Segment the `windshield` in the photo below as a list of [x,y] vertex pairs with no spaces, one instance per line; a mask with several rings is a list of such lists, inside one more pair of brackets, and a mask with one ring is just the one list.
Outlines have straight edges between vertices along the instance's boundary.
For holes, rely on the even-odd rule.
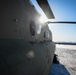
[[[48,0],[48,2],[50,6],[55,17],[55,19],[49,19],[49,21],[76,21],[76,0]],[[53,37],[53,41],[58,42],[76,42],[76,24],[50,24],[48,25],[51,31],[52,31]],[[35,7],[38,11],[40,13],[43,15],[45,15],[41,9],[38,5],[36,1],[37,0],[31,0]]]

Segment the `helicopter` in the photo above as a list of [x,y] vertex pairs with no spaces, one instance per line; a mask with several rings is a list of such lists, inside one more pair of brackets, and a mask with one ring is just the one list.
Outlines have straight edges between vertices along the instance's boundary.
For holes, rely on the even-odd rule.
[[[0,3],[0,10],[1,8],[0,15],[0,75],[32,75],[49,75],[50,73],[51,66],[53,61],[55,49],[55,44],[52,40],[52,33],[49,28],[48,25],[50,23],[56,23],[54,22],[50,22],[40,23],[39,19],[41,15],[40,15],[30,1],[31,0],[1,0]],[[37,0],[37,2],[44,12],[47,17],[50,18],[55,18],[51,9],[49,5],[47,0]],[[55,22],[58,23],[65,23],[65,22]],[[76,22],[72,22],[75,23],[76,25]]]

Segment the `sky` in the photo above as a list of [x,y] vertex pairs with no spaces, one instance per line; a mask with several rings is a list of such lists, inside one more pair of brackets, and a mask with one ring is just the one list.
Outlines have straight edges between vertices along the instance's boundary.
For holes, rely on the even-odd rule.
[[[76,0],[48,0],[48,2],[50,6],[55,17],[55,19],[49,19],[49,21],[76,21]],[[76,24],[49,24],[49,26],[48,24],[49,28],[52,32],[53,37],[53,41],[58,42],[76,42]],[[38,11],[39,13],[44,14],[40,7],[38,5],[36,1],[37,0],[31,0]]]

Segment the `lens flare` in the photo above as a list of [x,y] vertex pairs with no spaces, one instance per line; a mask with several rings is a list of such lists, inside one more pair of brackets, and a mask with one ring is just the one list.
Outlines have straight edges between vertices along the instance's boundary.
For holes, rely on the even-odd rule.
[[41,23],[44,23],[48,21],[47,17],[45,16],[41,16],[39,20]]

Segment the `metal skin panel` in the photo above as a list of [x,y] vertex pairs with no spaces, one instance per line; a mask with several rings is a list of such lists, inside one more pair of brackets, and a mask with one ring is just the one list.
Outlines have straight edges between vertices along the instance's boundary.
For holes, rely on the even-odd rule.
[[[32,75],[30,74],[35,75],[49,75],[52,62],[55,49],[55,45],[52,41],[50,42],[39,43],[33,44],[30,43],[25,41],[24,39],[22,40],[23,39],[19,40],[21,39],[16,40],[18,39],[12,39],[8,40],[10,39],[6,40],[8,39],[2,39],[4,40],[0,40],[0,54],[1,60],[0,58],[1,63],[0,61],[0,66],[3,66],[1,67],[0,68],[0,75],[7,75],[5,74],[14,75]],[[27,55],[31,50],[34,54],[33,57],[27,56]],[[4,63],[6,64],[3,64]]]
[[[3,0],[0,5],[1,7],[0,8],[3,10],[0,12],[1,16],[0,14],[1,18],[0,16],[1,19],[0,24],[0,38],[14,39],[18,38],[16,39],[25,39],[25,37],[27,41],[33,41],[37,40],[38,42],[39,38],[41,41],[43,38],[44,41],[44,37],[42,38],[41,36],[43,35],[41,31],[41,34],[40,35],[36,34],[35,33],[34,39],[30,34],[30,25],[31,21],[34,21],[36,24],[41,25],[41,23],[39,23],[39,19],[40,15],[39,14],[31,4],[30,6],[30,2],[29,4],[28,0],[18,0],[20,1],[16,0],[14,0],[8,1],[10,0],[5,1]],[[46,27],[45,25],[44,29],[48,29],[47,25]],[[24,1],[22,4],[21,1]],[[40,39],[41,37],[42,39]]]
[[[1,1],[0,2],[0,10],[1,8],[0,15],[0,75],[49,75],[50,67],[51,67],[54,54],[55,48],[55,44],[56,43],[52,42],[52,34],[48,27],[48,25],[45,26],[41,28],[41,31],[38,35],[36,32],[36,28],[35,31],[35,35],[33,36],[31,36],[30,28],[31,22],[32,20],[35,24],[35,28],[37,24],[38,25],[42,25],[39,21],[40,15],[35,9],[33,5],[30,4],[29,0],[3,0]],[[50,34],[49,36],[51,36],[48,38],[44,38],[44,33],[47,29],[48,30]]]

